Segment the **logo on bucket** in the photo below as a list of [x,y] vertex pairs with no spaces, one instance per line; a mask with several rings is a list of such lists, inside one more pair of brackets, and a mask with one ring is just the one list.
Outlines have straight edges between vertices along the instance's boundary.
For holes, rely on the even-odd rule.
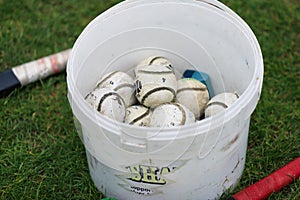
[[164,185],[167,183],[166,179],[163,178],[163,175],[165,175],[171,172],[171,170],[175,169],[176,168],[163,167],[161,168],[152,166],[140,165],[133,165],[135,166],[130,166],[126,168],[129,169],[131,176],[126,179],[128,179],[135,182],[139,182],[151,184]]
[[138,165],[134,165],[126,167],[127,171],[128,169],[128,174],[126,174],[125,179],[128,180],[128,184],[121,184],[122,187],[127,190],[143,195],[150,195],[157,194],[161,192],[160,188],[168,183],[173,183],[174,181],[168,179],[164,176],[166,175],[173,171],[176,167],[160,167],[144,165],[136,164]]

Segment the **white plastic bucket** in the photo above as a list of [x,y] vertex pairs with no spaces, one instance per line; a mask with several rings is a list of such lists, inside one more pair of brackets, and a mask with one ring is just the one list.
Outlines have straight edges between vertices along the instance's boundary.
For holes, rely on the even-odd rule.
[[[222,3],[212,0],[199,1],[193,0],[127,0],[111,8],[94,19],[84,30],[75,43],[67,65],[68,98],[73,112],[78,132],[85,146],[91,176],[97,188],[108,197],[114,197],[120,200],[131,199],[217,199],[227,190],[235,187],[240,178],[244,168],[250,119],[251,114],[255,108],[259,99],[263,80],[263,61],[261,51],[255,36],[246,23],[237,15]],[[133,67],[141,60],[152,55],[161,55],[166,57],[172,62],[178,77],[189,67],[209,74],[215,93],[230,92],[236,92],[241,96],[235,103],[224,112],[191,125],[165,129],[137,127],[114,121],[96,112],[85,102],[84,98],[93,88],[101,76],[114,70],[119,70],[133,74]]]

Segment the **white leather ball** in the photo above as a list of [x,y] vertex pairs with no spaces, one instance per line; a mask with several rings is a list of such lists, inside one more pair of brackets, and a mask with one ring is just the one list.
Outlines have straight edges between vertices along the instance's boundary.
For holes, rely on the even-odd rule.
[[204,84],[197,80],[192,78],[184,78],[177,81],[178,85],[178,87],[176,97],[176,101],[180,103],[186,107],[192,112],[193,112],[196,118],[198,119],[204,112],[204,110],[209,100],[209,93],[206,86]]
[[150,126],[151,117],[151,113],[150,109],[141,105],[134,105],[127,108],[126,107],[125,123],[138,126],[146,126],[146,127]]
[[156,107],[152,112],[150,126],[155,127],[171,127],[184,125],[194,123],[195,121],[195,117],[194,115],[189,109],[182,105],[178,103],[167,103]]
[[173,70],[174,72],[173,67],[170,61],[166,58],[162,56],[151,56],[143,60],[136,66],[134,71],[136,75],[137,75],[140,68],[147,65],[160,65],[172,70],[172,72]]
[[112,89],[118,93],[123,99],[125,103],[126,107],[130,106],[136,103],[137,101],[135,96],[134,79],[124,72],[118,71],[114,71],[104,75],[98,82],[95,87],[102,88],[108,88]]
[[236,93],[222,93],[215,96],[209,101],[205,110],[205,116],[206,118],[217,114],[225,110],[235,102],[239,97]]
[[96,110],[100,113],[110,118],[120,122],[123,122],[125,117],[125,110],[126,108],[125,103],[121,96],[115,91],[111,89],[105,88],[96,88],[96,89],[89,93],[85,98],[88,103]]
[[171,102],[175,99],[177,88],[177,82],[175,74],[172,70],[161,65],[156,65],[147,65],[140,68],[135,79],[136,89],[136,96],[139,102],[144,106],[153,108],[154,107],[164,103]]

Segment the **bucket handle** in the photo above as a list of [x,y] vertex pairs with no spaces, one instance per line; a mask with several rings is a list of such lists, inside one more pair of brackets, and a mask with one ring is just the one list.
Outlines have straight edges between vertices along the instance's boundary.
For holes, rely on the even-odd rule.
[[136,137],[133,136],[123,131],[121,131],[120,140],[121,145],[124,150],[133,152],[138,153],[145,153],[147,150],[147,143],[146,138]]
[[210,5],[216,8],[221,10],[222,11],[227,12],[225,10],[218,5],[214,4],[216,3],[209,0],[197,0],[195,1],[199,1]]

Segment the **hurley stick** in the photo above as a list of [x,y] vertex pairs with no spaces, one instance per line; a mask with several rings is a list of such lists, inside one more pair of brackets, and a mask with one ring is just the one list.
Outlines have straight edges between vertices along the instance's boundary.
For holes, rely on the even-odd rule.
[[12,68],[1,73],[0,74],[0,97],[3,97],[9,94],[13,90],[18,87],[27,85],[28,84],[47,77],[51,75],[56,74],[64,70],[65,70],[66,65],[71,49],[68,49],[61,52],[44,57]]
[[300,175],[300,157],[297,158],[281,168],[272,173],[266,177],[257,182],[252,185],[251,185],[239,192],[235,194],[229,199],[227,200],[262,200],[266,199],[273,193],[278,191],[288,184],[290,184],[296,180],[299,179]]

